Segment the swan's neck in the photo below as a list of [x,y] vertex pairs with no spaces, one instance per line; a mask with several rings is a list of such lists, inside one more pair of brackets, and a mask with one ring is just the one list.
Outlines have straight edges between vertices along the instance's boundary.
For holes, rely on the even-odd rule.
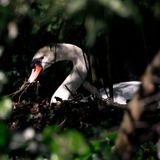
[[64,100],[68,100],[71,96],[71,95],[75,93],[77,89],[78,89],[85,79],[87,75],[88,67],[88,63],[87,58],[85,54],[79,47],[73,45],[67,44],[59,44],[56,49],[55,47],[56,55],[56,61],[67,60],[68,60],[72,61],[73,65],[73,68],[71,72],[64,81],[58,88],[53,95],[51,99],[51,103],[55,103],[56,101],[55,97],[58,97]]

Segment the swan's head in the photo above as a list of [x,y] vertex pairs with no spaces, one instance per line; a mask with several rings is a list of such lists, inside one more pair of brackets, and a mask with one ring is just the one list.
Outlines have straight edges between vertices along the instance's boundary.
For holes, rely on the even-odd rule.
[[54,63],[55,59],[54,49],[53,51],[50,47],[46,46],[47,47],[44,47],[38,50],[34,56],[31,63],[32,71],[30,76],[28,80],[29,83],[31,83],[35,81],[38,77],[41,72],[52,65]]

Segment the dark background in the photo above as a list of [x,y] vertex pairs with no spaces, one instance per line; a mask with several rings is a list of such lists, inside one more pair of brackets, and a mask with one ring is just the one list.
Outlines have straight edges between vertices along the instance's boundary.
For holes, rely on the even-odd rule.
[[[133,11],[133,15],[124,17],[115,13],[111,9],[107,8],[95,0],[94,3],[87,1],[85,7],[71,15],[70,14],[66,16],[67,11],[63,10],[66,6],[53,6],[53,8],[45,9],[42,7],[48,2],[36,1],[26,1],[26,5],[29,6],[29,11],[22,15],[17,15],[13,7],[12,3],[6,7],[6,12],[1,12],[7,17],[6,28],[4,27],[1,32],[1,38],[0,42],[5,49],[0,61],[1,61],[0,66],[7,76],[9,81],[5,88],[4,92],[7,93],[11,92],[29,76],[31,70],[30,68],[30,64],[32,57],[36,51],[38,49],[45,45],[52,43],[59,43],[63,42],[77,45],[83,49],[89,57],[92,56],[94,60],[88,78],[95,85],[100,83],[100,78],[104,79],[106,86],[111,82],[115,83],[123,81],[135,80],[139,80],[147,65],[158,51],[159,50],[160,34],[159,28],[160,28],[159,2],[157,1],[152,2],[150,1],[142,2],[144,1],[135,1],[131,4],[136,8],[136,12]],[[88,33],[93,30],[86,27],[87,17],[91,17],[96,22],[99,20],[103,22],[104,26],[96,31],[90,33],[95,35],[93,42],[89,42]],[[63,67],[67,68],[67,66],[58,63],[58,67],[63,69],[57,71],[55,65],[48,75],[51,75],[54,80],[53,88],[56,88],[59,83],[59,79],[63,80],[66,74]],[[18,29],[18,36],[13,40],[7,39],[7,23],[12,20],[16,22]],[[96,79],[90,74],[94,70]],[[52,9],[56,8],[57,10],[52,13]],[[14,11],[12,15],[8,14],[12,11]],[[36,27],[38,25],[38,29],[34,31]],[[49,25],[52,28],[49,30]],[[52,79],[49,83],[52,83]]]

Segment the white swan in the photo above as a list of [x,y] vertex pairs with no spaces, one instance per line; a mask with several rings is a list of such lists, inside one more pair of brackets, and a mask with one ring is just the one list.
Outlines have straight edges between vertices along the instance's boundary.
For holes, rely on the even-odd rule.
[[40,49],[37,52],[34,56],[32,60],[32,65],[33,63],[34,67],[32,70],[32,72],[28,80],[31,84],[36,79],[41,71],[44,70],[49,67],[54,63],[58,61],[67,60],[68,60],[72,61],[73,65],[73,68],[71,72],[64,81],[58,88],[53,95],[51,99],[51,103],[55,103],[56,101],[55,97],[58,97],[64,99],[62,100],[66,100],[70,98],[72,92],[74,94],[79,87],[83,82],[85,79],[87,75],[88,65],[87,57],[86,56],[80,48],[74,45],[70,44],[56,44],[51,47],[47,46]]
[[[44,70],[49,67],[54,63],[58,61],[64,60],[68,60],[72,61],[73,65],[73,68],[71,72],[64,81],[58,88],[53,95],[51,99],[51,103],[56,103],[56,97],[58,97],[64,100],[67,100],[72,97],[70,93],[73,93],[73,95],[82,83],[86,89],[87,88],[92,91],[96,93],[96,89],[93,87],[87,82],[85,80],[88,70],[88,62],[86,54],[78,47],[74,45],[70,44],[60,43],[61,44],[56,44],[50,47],[51,46],[46,46],[38,50],[34,56],[32,60],[32,63],[33,67],[32,72],[28,80],[29,84],[36,80],[39,74]],[[113,85],[114,101],[120,104],[126,104],[127,100],[129,100],[138,89],[140,82],[134,81],[132,82],[124,82],[117,84]],[[107,98],[106,94],[104,90],[105,89],[100,89],[100,94],[102,98]],[[106,90],[108,92],[109,92],[107,88]]]

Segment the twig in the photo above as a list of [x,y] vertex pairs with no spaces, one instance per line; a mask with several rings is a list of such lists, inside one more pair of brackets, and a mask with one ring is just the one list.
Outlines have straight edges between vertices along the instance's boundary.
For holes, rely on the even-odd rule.
[[12,96],[13,97],[19,93],[24,90],[30,86],[30,83],[29,83],[25,81],[20,88],[16,91],[6,96]]
[[19,103],[22,96],[25,92],[29,86],[28,84],[22,91],[22,92],[19,97],[18,100]]

